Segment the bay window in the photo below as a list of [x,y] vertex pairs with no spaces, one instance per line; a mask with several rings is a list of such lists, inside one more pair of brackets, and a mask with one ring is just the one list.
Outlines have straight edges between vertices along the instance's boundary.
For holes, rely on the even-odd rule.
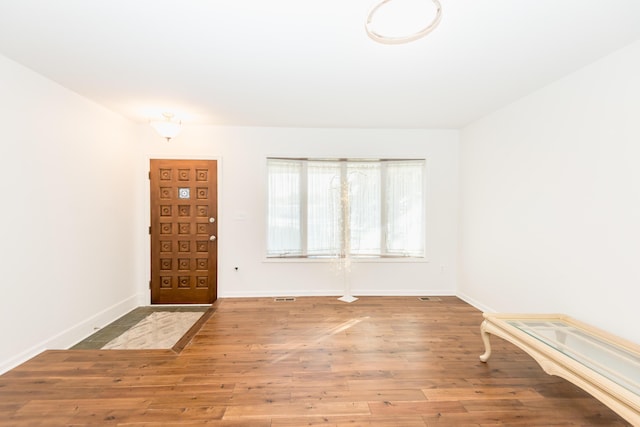
[[268,158],[267,163],[268,186],[267,209],[267,257],[276,257],[340,258],[349,257],[424,257],[425,196],[424,185],[425,163],[424,159],[412,160],[385,159],[381,160],[344,160]]

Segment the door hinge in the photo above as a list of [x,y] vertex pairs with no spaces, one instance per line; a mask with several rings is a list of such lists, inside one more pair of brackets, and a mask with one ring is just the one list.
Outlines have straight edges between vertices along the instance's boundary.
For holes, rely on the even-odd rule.
[[152,283],[153,282],[149,281],[149,289],[153,288],[152,287]]
[[148,175],[148,179],[151,180],[151,173],[149,170]]
[[151,226],[149,226],[148,229],[149,235],[151,235]]

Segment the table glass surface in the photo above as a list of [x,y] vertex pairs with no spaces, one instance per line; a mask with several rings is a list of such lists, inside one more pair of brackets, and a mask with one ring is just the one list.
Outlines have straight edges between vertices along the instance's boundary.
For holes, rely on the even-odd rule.
[[562,320],[554,319],[519,320],[505,320],[510,325],[520,330],[591,369],[635,394],[640,396],[640,355],[627,350],[600,338],[591,333]]

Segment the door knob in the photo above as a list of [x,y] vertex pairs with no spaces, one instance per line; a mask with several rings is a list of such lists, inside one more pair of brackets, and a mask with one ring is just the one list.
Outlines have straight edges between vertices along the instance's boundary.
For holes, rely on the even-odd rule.
[[214,223],[215,222],[215,218],[211,217],[210,216],[209,221],[210,223]]
[[209,239],[210,241],[214,241],[216,240],[216,236],[215,235],[211,235]]

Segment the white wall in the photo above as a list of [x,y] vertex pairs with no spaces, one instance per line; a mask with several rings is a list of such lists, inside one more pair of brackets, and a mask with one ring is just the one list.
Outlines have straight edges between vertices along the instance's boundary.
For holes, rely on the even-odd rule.
[[461,133],[461,197],[459,294],[490,311],[513,312],[562,312],[640,343],[640,192],[640,46],[639,41],[465,128]]
[[218,233],[219,254],[218,297],[306,295],[342,295],[343,283],[330,262],[283,262],[265,260],[266,213],[266,156],[340,157],[412,157],[428,159],[428,205],[427,244],[430,262],[380,262],[356,263],[352,266],[351,281],[354,295],[408,295],[455,294],[457,223],[458,131],[309,129],[187,126],[177,138],[167,143],[144,125],[145,136],[140,159],[140,205],[143,209],[139,219],[140,252],[139,261],[144,267],[138,282],[145,283],[149,280],[149,237],[146,231],[149,221],[149,186],[146,174],[149,158],[207,158],[219,160],[220,175]]
[[2,124],[2,141],[0,145],[0,197],[2,201],[0,212],[1,277],[0,318],[0,373],[47,348],[65,348],[136,305],[134,243],[134,208],[135,126],[118,116],[40,76],[0,55],[0,116]]

